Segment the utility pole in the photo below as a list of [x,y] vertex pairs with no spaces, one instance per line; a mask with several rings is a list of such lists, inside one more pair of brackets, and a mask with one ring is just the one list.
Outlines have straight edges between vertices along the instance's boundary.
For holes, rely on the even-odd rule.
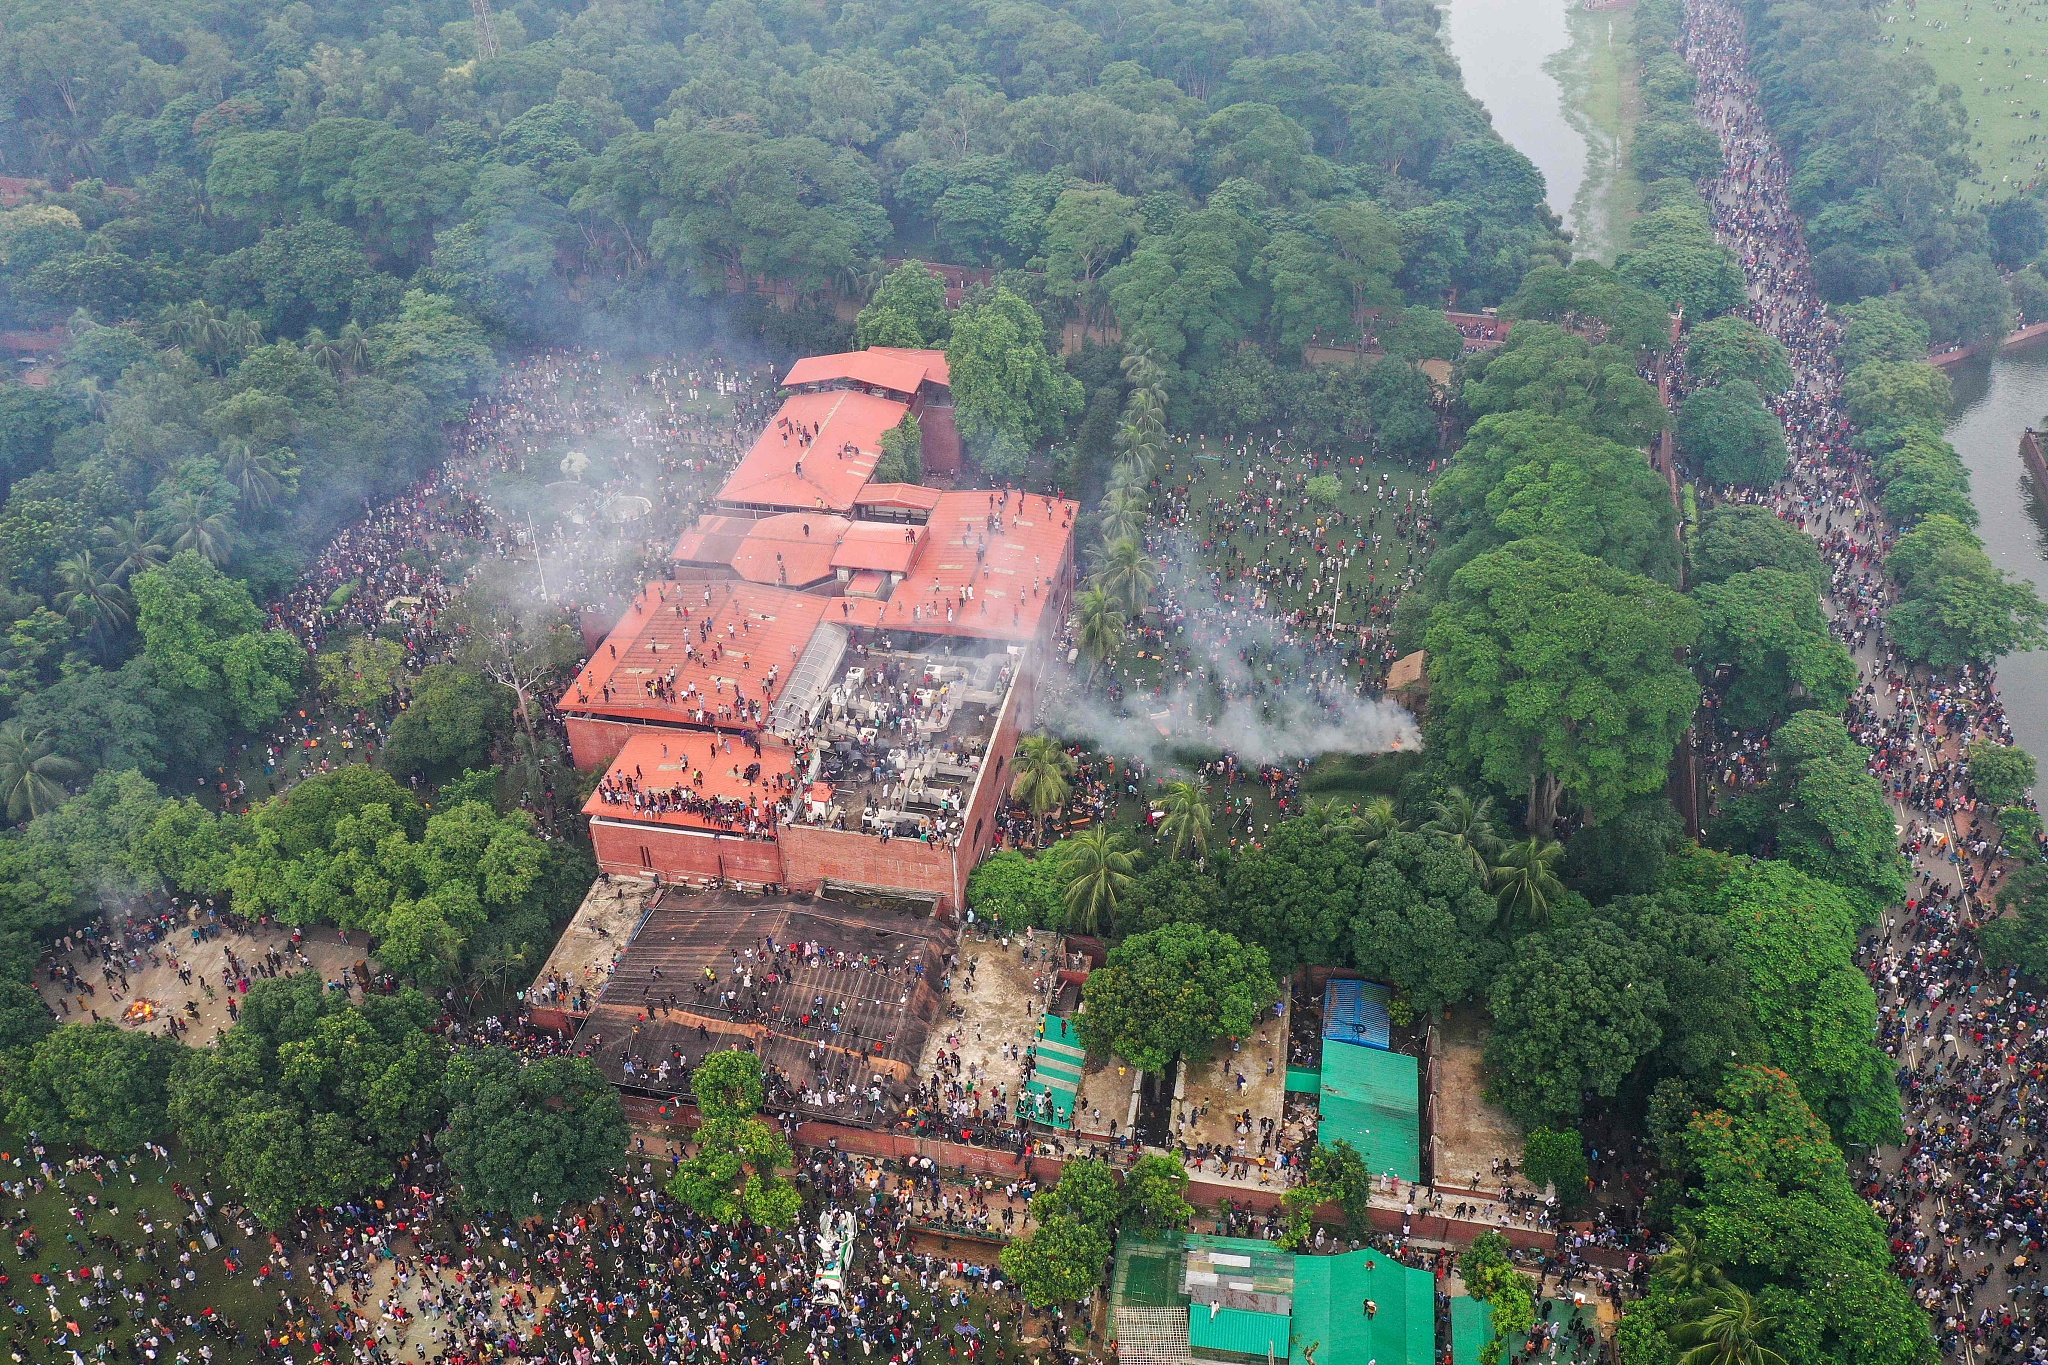
[[469,0],[475,26],[475,42],[477,57],[481,59],[495,58],[500,52],[489,0]]

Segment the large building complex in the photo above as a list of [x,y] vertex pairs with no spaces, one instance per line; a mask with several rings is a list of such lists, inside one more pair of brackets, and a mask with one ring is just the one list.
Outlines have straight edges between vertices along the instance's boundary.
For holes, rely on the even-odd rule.
[[1037,670],[1054,641],[1073,580],[1073,502],[1010,490],[952,490],[872,480],[885,432],[917,418],[927,471],[942,477],[959,468],[946,366],[941,352],[882,348],[800,361],[784,379],[792,392],[719,493],[716,507],[680,538],[668,578],[646,585],[560,701],[578,767],[606,769],[585,809],[604,870],[680,883],[817,890],[827,885],[927,898],[944,914],[961,906],[968,873],[994,840],[1007,760],[1029,719]]

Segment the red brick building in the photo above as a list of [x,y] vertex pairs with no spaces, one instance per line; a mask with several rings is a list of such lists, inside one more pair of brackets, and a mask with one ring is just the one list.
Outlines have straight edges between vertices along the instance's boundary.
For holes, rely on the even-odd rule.
[[884,432],[915,411],[925,434],[927,469],[944,470],[932,447],[935,430],[957,450],[941,353],[882,349],[799,361],[784,381],[795,390],[726,483],[718,502],[677,544],[671,578],[647,584],[561,698],[576,764],[606,770],[586,808],[600,864],[608,872],[682,883],[817,890],[826,884],[933,897],[947,914],[963,904],[967,876],[991,844],[1018,730],[1028,727],[1037,670],[1056,634],[1073,581],[1073,502],[1004,490],[949,491],[870,482]]

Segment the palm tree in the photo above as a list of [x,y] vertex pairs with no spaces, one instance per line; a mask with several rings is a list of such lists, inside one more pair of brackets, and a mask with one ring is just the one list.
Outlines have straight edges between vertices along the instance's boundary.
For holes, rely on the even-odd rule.
[[223,472],[234,486],[243,505],[258,511],[268,510],[288,491],[295,491],[295,478],[286,461],[290,451],[260,452],[246,439],[230,438],[221,443]]
[[1159,582],[1159,568],[1135,539],[1126,538],[1107,545],[1098,557],[1093,583],[1115,598],[1130,616],[1141,616]]
[[1100,586],[1092,584],[1080,590],[1075,599],[1079,647],[1093,660],[1086,681],[1091,684],[1099,667],[1119,657],[1124,644],[1128,618],[1121,604]]
[[1403,828],[1394,801],[1389,797],[1383,795],[1370,798],[1353,819],[1353,834],[1366,856],[1375,855],[1389,837]]
[[1106,825],[1097,824],[1059,845],[1068,881],[1063,897],[1069,913],[1069,926],[1089,935],[1098,934],[1105,924],[1113,924],[1116,906],[1133,884],[1137,855],[1124,847],[1122,837],[1112,834]]
[[230,348],[245,351],[263,345],[263,329],[256,319],[239,310],[230,316],[226,327]]
[[1135,540],[1143,533],[1147,502],[1142,492],[1116,488],[1113,479],[1111,488],[1101,504],[1099,522],[1103,543],[1111,544],[1121,540]]
[[1552,868],[1563,852],[1563,846],[1555,841],[1532,836],[1507,847],[1493,871],[1492,881],[1499,909],[1497,924],[1504,932],[1512,932],[1517,923],[1540,927],[1546,924],[1565,889]]
[[1121,363],[1121,369],[1127,383],[1131,385],[1134,392],[1144,392],[1159,400],[1163,407],[1164,383],[1164,371],[1154,356],[1145,348],[1135,347],[1126,353]]
[[1671,1235],[1672,1249],[1656,1259],[1655,1270],[1678,1291],[1691,1295],[1703,1294],[1727,1283],[1727,1279],[1709,1252],[1704,1249],[1696,1232],[1689,1229],[1679,1229]]
[[369,344],[366,330],[352,320],[341,328],[336,340],[340,353],[342,371],[352,376],[366,365],[369,355]]
[[73,623],[84,628],[94,648],[102,650],[133,620],[131,597],[122,583],[117,567],[110,566],[104,557],[96,560],[92,549],[84,549],[56,565],[56,573],[65,586],[55,597],[56,604]]
[[226,514],[210,511],[206,501],[200,494],[187,492],[174,498],[164,508],[165,531],[174,536],[169,549],[174,553],[192,549],[216,566],[225,562],[232,550],[233,526]]
[[1786,1365],[1782,1356],[1762,1343],[1777,1320],[1761,1312],[1751,1295],[1736,1286],[1723,1286],[1686,1305],[1694,1316],[1669,1332],[1671,1344],[1683,1348],[1676,1357],[1676,1365]]
[[1435,836],[1461,853],[1470,864],[1483,885],[1490,885],[1493,861],[1500,851],[1500,841],[1491,822],[1492,802],[1490,797],[1474,799],[1461,788],[1453,786],[1430,807],[1431,817],[1422,827],[1424,832]]
[[227,313],[202,300],[195,300],[169,313],[166,329],[171,340],[189,353],[215,353],[225,350],[232,342],[232,327]]
[[337,339],[328,337],[321,328],[308,328],[302,347],[306,356],[330,374],[339,375],[344,367],[342,346]]
[[134,516],[119,516],[99,529],[100,544],[116,557],[115,572],[124,582],[162,565],[167,556],[167,548],[153,537],[142,520]]
[[54,752],[54,743],[45,730],[31,734],[18,718],[0,724],[0,796],[4,796],[7,818],[16,824],[59,806],[66,796],[61,783],[82,774],[81,764]]
[[1070,791],[1069,777],[1074,768],[1074,760],[1057,741],[1047,734],[1027,735],[1020,743],[1014,760],[1012,794],[1033,814],[1035,830],[1046,815],[1064,803]]
[[1197,857],[1205,856],[1213,825],[1213,814],[1199,785],[1191,781],[1175,781],[1167,785],[1162,802],[1164,813],[1158,827],[1159,837],[1168,844],[1169,857],[1177,859],[1185,848],[1192,848]]

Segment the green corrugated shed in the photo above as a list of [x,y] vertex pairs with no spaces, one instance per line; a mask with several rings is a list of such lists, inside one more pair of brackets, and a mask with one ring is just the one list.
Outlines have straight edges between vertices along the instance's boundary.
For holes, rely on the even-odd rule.
[[1192,1350],[1219,1352],[1250,1358],[1264,1358],[1270,1352],[1278,1359],[1288,1351],[1290,1320],[1287,1315],[1225,1307],[1214,1309],[1199,1302],[1189,1306],[1189,1345]]
[[1461,1295],[1450,1299],[1453,1365],[1477,1365],[1480,1351],[1492,1334],[1490,1303]]
[[1311,1068],[1289,1067],[1286,1072],[1285,1087],[1286,1092],[1315,1094],[1320,1092],[1320,1070]]
[[1359,1151],[1371,1173],[1390,1174],[1411,1182],[1421,1179],[1419,1061],[1413,1056],[1335,1040],[1324,1040],[1320,1081],[1318,1140],[1325,1143],[1345,1140]]
[[[1295,1288],[1290,1365],[1311,1365],[1306,1351],[1315,1349],[1314,1365],[1435,1365],[1435,1281],[1429,1272],[1403,1266],[1383,1252],[1364,1250],[1337,1256],[1297,1256],[1295,1263]],[[1375,1306],[1371,1316],[1364,1309],[1368,1300]]]

